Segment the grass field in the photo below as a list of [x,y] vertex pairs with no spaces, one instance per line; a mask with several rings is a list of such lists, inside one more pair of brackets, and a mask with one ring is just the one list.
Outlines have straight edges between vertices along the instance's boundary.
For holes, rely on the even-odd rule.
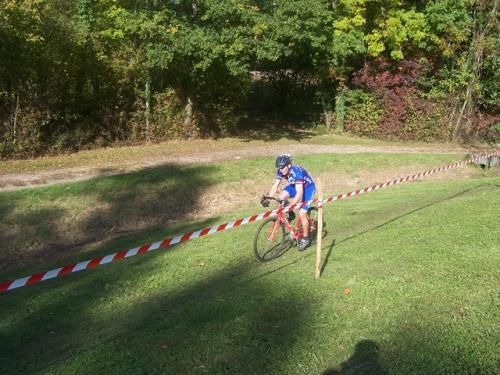
[[[231,212],[238,212],[243,206],[259,210],[257,202],[273,181],[273,157],[262,157],[249,160],[230,161],[214,164],[184,166],[168,165],[152,168],[137,172],[73,183],[63,184],[0,194],[0,273],[15,271],[49,261],[66,261],[63,257],[73,254],[77,246],[84,254],[92,245],[122,237],[126,234],[140,235],[157,227],[165,228],[176,222],[202,218],[209,220],[214,217]],[[321,177],[325,193],[337,193],[375,183],[440,166],[457,160],[457,155],[435,154],[365,154],[296,156],[296,159],[317,177]],[[457,171],[461,177],[465,173],[477,177],[486,177],[490,175],[478,169],[462,168],[433,177],[452,177]]]
[[[326,206],[325,217],[328,232],[323,244],[323,269],[320,281],[313,279],[314,249],[300,253],[292,249],[276,260],[262,265],[254,259],[251,247],[256,224],[181,244],[166,251],[151,253],[0,295],[0,374],[205,374],[235,373],[240,374],[428,374],[499,373],[498,333],[499,329],[498,291],[500,184],[498,173],[486,173],[472,177],[426,181],[397,186]],[[117,209],[127,191],[147,181],[151,191],[134,191],[136,201],[140,195],[149,203],[166,196],[151,188],[165,170],[158,169],[138,175],[122,176],[0,195],[0,208],[11,224],[43,221],[51,209],[46,203],[61,198],[69,213],[72,206],[93,205],[96,201],[114,202],[114,215],[127,213]],[[257,212],[255,204],[226,215],[141,230],[89,249],[60,258],[69,261],[86,259]],[[241,161],[242,169],[226,164],[178,172],[176,185],[187,186],[193,173],[196,181],[214,183],[220,179],[245,182],[245,171],[268,160]],[[375,167],[360,155],[329,162],[321,157],[306,159],[312,169],[325,171],[332,166],[354,176],[362,169]],[[5,268],[0,281],[63,265],[56,258],[20,268]],[[412,164],[441,166],[453,156],[411,156]],[[377,164],[389,169],[411,161],[401,155],[378,156]]]
[[0,173],[8,173],[31,172],[51,168],[68,168],[89,167],[93,166],[100,167],[104,165],[135,163],[139,160],[160,157],[167,155],[181,155],[186,152],[194,153],[199,152],[209,152],[224,149],[250,149],[268,144],[272,141],[272,145],[291,144],[300,139],[312,144],[363,145],[398,145],[394,142],[389,143],[382,141],[344,135],[334,135],[330,134],[320,135],[305,131],[295,131],[290,133],[271,133],[271,138],[267,138],[268,132],[260,132],[252,135],[251,139],[243,138],[222,138],[218,140],[207,139],[189,140],[179,140],[167,141],[156,144],[104,148],[84,151],[64,155],[42,157],[26,160],[9,160],[0,162]]
[[[413,142],[388,142],[339,134],[326,134],[320,135],[306,131],[296,131],[288,133],[282,133],[278,132],[270,134],[266,131],[253,134],[251,138],[223,138],[216,140],[207,139],[166,141],[161,143],[132,146],[113,147],[82,151],[65,155],[49,156],[23,160],[6,160],[0,162],[0,174],[19,173],[26,173],[49,169],[92,167],[97,168],[135,164],[144,160],[152,160],[169,156],[183,155],[187,152],[192,153],[205,153],[227,149],[250,150],[260,146],[271,145],[275,146],[295,144],[300,140],[308,144],[325,145],[389,146],[409,146],[432,148],[439,150],[459,147],[452,144],[433,144]],[[477,150],[486,149],[491,149],[491,145],[483,144],[478,144],[474,146]]]

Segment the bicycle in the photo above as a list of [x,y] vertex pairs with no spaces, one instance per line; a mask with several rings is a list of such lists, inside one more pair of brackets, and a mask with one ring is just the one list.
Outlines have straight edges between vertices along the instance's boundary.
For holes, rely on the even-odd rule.
[[[278,211],[276,216],[265,220],[258,228],[254,240],[254,253],[257,259],[261,262],[266,262],[277,258],[294,245],[298,246],[298,241],[302,236],[302,224],[299,216],[294,227],[291,223],[295,219],[295,215],[293,211],[286,212],[282,211]],[[311,239],[312,244],[316,237],[318,224],[317,217],[317,208],[311,207],[308,212],[309,228],[309,235]],[[269,200],[276,200],[281,208],[285,207],[288,203],[287,201],[272,197],[264,196],[262,201]],[[321,233],[323,237],[326,232]]]

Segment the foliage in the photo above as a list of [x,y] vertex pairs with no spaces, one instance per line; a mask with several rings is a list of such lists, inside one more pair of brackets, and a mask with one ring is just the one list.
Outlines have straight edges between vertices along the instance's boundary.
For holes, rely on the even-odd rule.
[[[79,149],[127,141],[159,140],[174,137],[217,136],[228,132],[237,133],[246,123],[239,121],[243,106],[259,110],[258,89],[262,84],[251,79],[254,71],[266,76],[271,99],[269,108],[275,113],[312,112],[311,118],[319,118],[321,112],[327,123],[341,119],[342,105],[334,118],[335,105],[342,103],[342,92],[356,87],[356,72],[380,63],[379,71],[395,64],[426,59],[433,68],[425,76],[424,84],[412,86],[411,95],[438,98],[457,109],[466,101],[469,110],[466,115],[451,111],[456,116],[470,118],[471,128],[484,129],[484,119],[498,116],[499,42],[495,14],[497,1],[476,0],[391,1],[379,0],[277,0],[272,2],[260,0],[73,0],[5,0],[0,3],[0,151],[2,157],[25,156]],[[393,87],[384,94],[386,113],[379,123],[390,128],[405,121],[406,94]],[[391,131],[392,136],[407,138],[398,131]],[[379,96],[377,89],[364,86]],[[487,133],[477,130],[479,137]]]
[[443,64],[433,80],[433,92],[453,99],[448,101],[452,109],[450,119],[454,124],[453,136],[457,140],[464,140],[476,137],[486,137],[490,139],[493,133],[487,132],[489,121],[484,119],[494,119],[499,113],[498,90],[497,83],[499,78],[498,65],[499,60],[498,49],[498,30],[496,10],[498,6],[498,1],[480,1],[470,2],[457,2],[452,4],[444,1],[438,2],[429,7],[431,21],[435,23],[436,35],[444,33],[440,43],[442,52]]
[[[354,74],[353,84],[366,90],[363,96],[353,95],[356,91],[352,91],[350,95],[351,104],[349,129],[355,133],[374,136],[383,139],[420,140],[430,142],[434,140],[446,140],[450,138],[453,129],[447,115],[449,104],[446,96],[439,96],[434,92],[425,94],[427,78],[432,67],[425,60],[404,60],[396,63],[380,60],[366,66]],[[356,122],[353,118],[359,117],[368,111],[373,111],[376,106],[380,118],[377,125],[365,126],[362,132],[358,126],[352,124]],[[367,100],[366,107],[361,104],[363,100]],[[373,93],[376,99],[370,98],[369,93]]]
[[375,134],[380,127],[384,113],[380,101],[371,93],[358,89],[348,90],[345,96],[345,100],[346,108],[344,121],[346,130],[355,134],[362,136],[371,136]]
[[466,4],[470,4],[470,0],[437,0],[429,2],[425,8],[426,19],[430,29],[430,38],[432,45],[428,47],[432,51],[438,52],[444,58],[450,58],[464,46],[471,34],[472,20],[471,16],[467,10]]
[[[0,107],[4,110],[0,120],[4,125],[4,135],[14,141],[13,149],[22,154],[34,154],[48,151],[57,143],[57,139],[64,133],[71,133],[78,144],[86,143],[115,130],[117,125],[112,111],[118,103],[115,96],[109,94],[116,88],[114,77],[110,69],[100,61],[93,44],[83,36],[74,15],[74,4],[63,2],[23,0],[0,3],[0,13],[2,20],[0,49],[6,58],[2,62],[0,86],[1,98]],[[111,122],[115,128],[109,127]]]
[[473,127],[474,131],[479,139],[483,139],[491,143],[497,144],[500,140],[500,115],[495,115],[481,114],[475,118]]
[[407,107],[408,97],[416,93],[415,83],[425,66],[415,61],[409,61],[405,60],[401,62],[393,64],[384,60],[379,60],[372,63],[368,64],[354,75],[354,84],[359,87],[369,90],[375,94],[379,102],[382,104],[384,112],[384,121],[372,130],[371,134],[383,138],[390,138],[405,137],[402,126],[405,122],[407,118]]
[[427,142],[432,142],[436,140],[445,141],[449,140],[453,129],[450,122],[447,117],[449,109],[448,103],[442,100],[438,101],[433,101],[423,98],[418,91],[406,96],[405,100],[406,116],[405,121],[400,124],[400,132],[397,134],[399,139],[412,140],[421,140]]

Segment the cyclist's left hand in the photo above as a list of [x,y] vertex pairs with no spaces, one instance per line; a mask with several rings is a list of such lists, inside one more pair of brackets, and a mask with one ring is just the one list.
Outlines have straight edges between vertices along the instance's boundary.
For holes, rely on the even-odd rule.
[[263,196],[261,199],[260,203],[262,207],[269,207],[270,203],[270,201]]

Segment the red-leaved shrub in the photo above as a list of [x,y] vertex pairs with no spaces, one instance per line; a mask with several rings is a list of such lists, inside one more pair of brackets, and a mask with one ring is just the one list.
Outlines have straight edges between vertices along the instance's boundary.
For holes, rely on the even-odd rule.
[[372,92],[383,106],[383,115],[379,124],[373,131],[372,136],[385,139],[397,139],[408,140],[412,139],[429,140],[437,138],[446,138],[449,134],[450,129],[442,120],[440,108],[435,104],[420,98],[417,81],[429,67],[415,60],[405,60],[395,63],[379,59],[366,64],[361,70],[354,74],[353,83],[356,86]]

